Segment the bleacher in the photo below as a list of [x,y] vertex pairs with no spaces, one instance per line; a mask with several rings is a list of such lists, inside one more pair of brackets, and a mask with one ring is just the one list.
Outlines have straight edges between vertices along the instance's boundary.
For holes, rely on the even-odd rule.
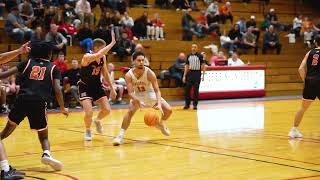
[[[300,94],[303,86],[302,82],[299,77],[297,70],[304,55],[308,50],[303,43],[303,38],[298,38],[296,44],[289,44],[284,32],[280,32],[280,41],[283,47],[280,55],[275,55],[275,52],[270,52],[270,54],[262,55],[261,50],[261,44],[263,37],[263,32],[260,36],[259,49],[259,54],[255,55],[251,52],[240,57],[245,63],[256,64],[264,64],[267,66],[266,75],[266,84],[267,96],[284,95],[296,95]],[[139,41],[134,41],[141,43],[146,46],[151,47],[144,50],[150,59],[151,67],[157,75],[163,70],[168,69],[174,62],[180,52],[189,53],[192,42],[181,41],[182,37],[181,20],[183,12],[176,12],[175,9],[162,9],[150,7],[146,8],[130,8],[129,13],[134,19],[142,15],[146,10],[151,18],[155,12],[159,13],[161,18],[165,24],[165,35],[166,40],[162,41],[153,41],[149,40]],[[278,14],[280,23],[292,24],[295,13],[312,16],[319,15],[314,9],[305,5],[301,5],[298,1],[276,0],[271,0],[269,5],[263,5],[257,0],[252,0],[250,4],[245,4],[239,1],[231,1],[235,23],[241,17],[248,19],[249,15],[254,15],[259,25],[263,18],[263,12],[267,12],[270,8],[274,8]],[[184,89],[175,87],[174,82],[169,84],[159,81],[163,97],[173,100],[183,99]],[[107,60],[115,64],[115,74],[116,78],[124,75],[119,71],[119,67],[130,65],[129,59],[121,63],[118,58],[111,54]],[[208,50],[201,47],[213,43],[220,45],[218,38],[214,38],[208,35],[206,38],[200,39],[194,38],[194,42],[198,42],[201,51],[205,51],[210,54]],[[83,49],[75,45],[67,48],[67,59],[75,58],[80,60],[83,54]],[[12,49],[18,46],[7,40],[3,31],[0,31],[1,42],[0,47],[1,52]],[[101,12],[99,6],[94,9],[96,18],[99,18]],[[221,31],[230,29],[232,24],[228,23],[223,25]],[[198,8],[203,9],[206,8],[202,1],[197,1]],[[191,12],[191,15],[196,18],[200,12]],[[3,29],[3,22],[0,22],[0,29]],[[154,4],[154,0],[150,0],[148,4]]]

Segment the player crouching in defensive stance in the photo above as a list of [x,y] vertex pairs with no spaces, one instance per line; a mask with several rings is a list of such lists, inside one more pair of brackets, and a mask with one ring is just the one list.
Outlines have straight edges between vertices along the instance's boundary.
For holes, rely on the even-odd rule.
[[48,138],[47,115],[47,101],[50,100],[53,89],[60,107],[60,112],[67,116],[69,111],[64,107],[64,103],[60,83],[61,76],[59,70],[54,64],[50,62],[49,57],[51,54],[51,45],[44,42],[38,42],[31,45],[30,58],[28,61],[24,61],[4,72],[0,72],[0,79],[5,78],[17,73],[20,73],[21,81],[21,88],[17,98],[11,111],[8,116],[8,121],[4,129],[1,133],[1,139],[7,138],[24,119],[26,117],[28,117],[30,128],[38,131],[38,135],[43,151],[42,159],[41,160],[43,164],[50,165],[55,170],[61,170],[62,166],[61,162],[53,158],[50,153],[50,146]]
[[159,110],[162,114],[161,120],[156,126],[164,135],[168,136],[170,135],[170,131],[165,125],[164,121],[170,117],[172,110],[170,106],[161,96],[160,90],[158,85],[156,76],[154,72],[149,68],[144,66],[145,56],[142,52],[135,52],[132,59],[134,67],[125,75],[125,79],[127,86],[128,94],[130,98],[129,109],[126,115],[124,116],[121,128],[118,136],[114,140],[112,145],[117,146],[121,144],[125,133],[129,126],[132,118],[135,113],[141,106],[146,107],[151,107]]

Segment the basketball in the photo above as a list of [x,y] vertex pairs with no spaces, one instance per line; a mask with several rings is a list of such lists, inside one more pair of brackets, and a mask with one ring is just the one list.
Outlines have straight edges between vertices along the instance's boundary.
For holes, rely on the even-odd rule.
[[159,121],[159,118],[156,112],[146,112],[144,116],[144,120],[145,124],[151,127],[153,127],[157,125]]

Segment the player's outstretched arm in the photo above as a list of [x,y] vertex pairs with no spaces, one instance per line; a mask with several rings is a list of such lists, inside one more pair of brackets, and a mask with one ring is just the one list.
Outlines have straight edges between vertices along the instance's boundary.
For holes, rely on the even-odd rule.
[[18,68],[16,67],[17,66],[13,67],[6,71],[2,72],[0,72],[0,79],[3,79],[15,74],[18,72]]
[[100,50],[96,53],[90,54],[91,53],[87,53],[83,56],[81,64],[83,65],[81,66],[86,66],[92,62],[100,59],[110,51],[111,49],[116,43],[114,31],[111,31],[112,40],[111,43],[106,46]]
[[307,61],[310,51],[305,55],[305,56],[301,63],[299,68],[298,71],[301,78],[303,82],[305,81],[306,73],[306,67]]
[[60,107],[60,109],[61,113],[62,113],[66,116],[68,116],[68,110],[66,107],[65,109],[63,96],[62,91],[62,89],[60,85],[60,79],[54,79],[54,85],[55,95],[57,100]]
[[19,48],[15,50],[3,53],[0,54],[0,64],[3,64],[8,62],[12,60],[17,57],[17,56],[21,54],[28,53],[30,51],[30,47],[29,46],[30,42],[28,42],[24,44]]

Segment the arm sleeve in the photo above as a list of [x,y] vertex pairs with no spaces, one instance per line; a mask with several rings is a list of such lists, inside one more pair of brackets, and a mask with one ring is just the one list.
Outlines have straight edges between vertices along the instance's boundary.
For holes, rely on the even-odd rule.
[[56,79],[61,79],[61,74],[58,68],[55,66],[53,70],[52,76],[53,80]]
[[25,68],[28,63],[28,61],[25,61],[18,63],[16,67],[17,67],[18,70],[21,74],[23,72]]

